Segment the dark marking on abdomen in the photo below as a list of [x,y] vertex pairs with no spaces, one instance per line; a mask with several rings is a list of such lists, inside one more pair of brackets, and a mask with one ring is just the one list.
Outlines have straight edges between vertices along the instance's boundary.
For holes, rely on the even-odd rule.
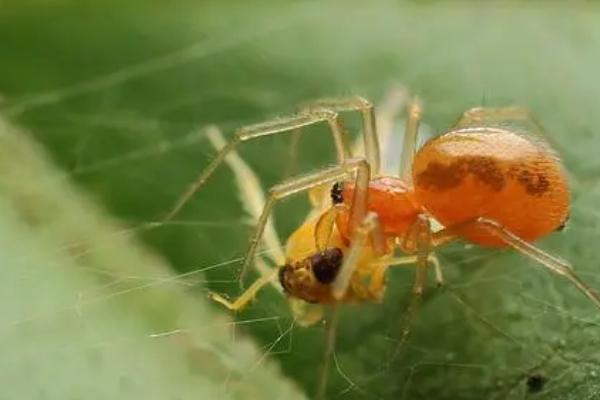
[[525,189],[528,194],[535,196],[540,196],[546,193],[550,188],[550,181],[544,173],[540,172],[535,172],[526,166],[515,166],[510,168],[507,174],[510,178],[516,179]]
[[506,179],[497,162],[493,159],[488,157],[473,156],[471,157],[460,157],[449,164],[445,164],[433,161],[428,164],[426,169],[416,176],[416,184],[428,188],[434,188],[438,190],[446,190],[459,185],[463,180],[467,174],[472,174],[480,181],[490,186],[493,190],[498,191],[502,190],[506,183]]

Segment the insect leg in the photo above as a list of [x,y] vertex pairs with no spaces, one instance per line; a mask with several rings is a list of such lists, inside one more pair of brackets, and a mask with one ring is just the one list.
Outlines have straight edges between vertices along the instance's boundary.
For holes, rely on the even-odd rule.
[[235,311],[239,311],[244,308],[247,304],[255,298],[257,293],[266,285],[275,281],[278,271],[277,269],[273,269],[267,274],[263,275],[259,278],[247,289],[238,297],[234,301],[230,301],[218,294],[210,292],[208,298],[221,304],[230,310]]
[[233,138],[223,146],[212,161],[203,169],[195,180],[180,197],[172,208],[167,214],[164,220],[170,220],[179,212],[197,191],[209,178],[216,169],[235,148],[242,142],[266,136],[294,131],[300,128],[322,122],[327,122],[334,140],[338,161],[340,164],[345,161],[349,152],[349,147],[347,134],[336,112],[325,110],[316,110],[309,112],[301,113],[290,116],[240,128],[236,131]]

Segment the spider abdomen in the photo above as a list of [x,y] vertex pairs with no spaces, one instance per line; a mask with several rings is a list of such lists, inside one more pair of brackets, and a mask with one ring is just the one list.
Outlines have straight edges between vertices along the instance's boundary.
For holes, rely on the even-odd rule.
[[[565,174],[560,161],[548,145],[540,139],[527,138],[507,130],[487,128],[472,128],[446,133],[426,143],[415,156],[413,167],[414,190],[417,201],[444,226],[451,227],[463,222],[481,217],[497,221],[518,236],[528,241],[533,241],[555,230],[564,223],[568,215],[569,203],[569,192]],[[464,232],[463,237],[479,245],[504,246],[503,242],[483,229],[472,229]]]

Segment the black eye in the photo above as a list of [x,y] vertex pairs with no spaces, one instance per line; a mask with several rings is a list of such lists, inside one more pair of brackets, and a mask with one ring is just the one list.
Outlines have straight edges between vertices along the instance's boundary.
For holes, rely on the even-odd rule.
[[333,204],[339,204],[343,202],[343,194],[342,196],[343,188],[343,184],[340,182],[336,182],[333,186],[330,193],[331,201],[332,199]]
[[326,250],[311,257],[310,263],[315,277],[321,284],[329,284],[334,281],[341,267],[343,256],[342,251],[338,248],[332,248]]

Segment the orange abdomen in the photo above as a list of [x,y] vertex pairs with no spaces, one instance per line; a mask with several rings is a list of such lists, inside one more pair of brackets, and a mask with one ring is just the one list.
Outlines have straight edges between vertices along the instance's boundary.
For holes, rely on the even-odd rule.
[[[479,217],[483,217],[495,220],[520,237],[528,241],[533,241],[555,230],[566,221],[569,210],[569,192],[565,174],[560,161],[548,145],[539,138],[528,138],[506,130],[486,128],[472,128],[446,133],[426,143],[415,156],[413,167],[414,190],[417,201],[444,226],[449,227]],[[463,233],[465,238],[479,245],[502,246],[502,242],[484,230],[472,229]]]

